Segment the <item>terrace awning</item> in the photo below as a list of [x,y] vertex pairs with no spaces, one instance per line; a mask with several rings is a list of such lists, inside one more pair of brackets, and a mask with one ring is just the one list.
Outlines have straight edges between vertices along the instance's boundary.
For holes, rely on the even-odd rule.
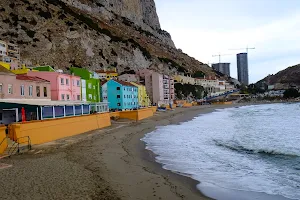
[[33,99],[0,99],[0,103],[17,104],[25,105],[38,106],[63,106],[80,105],[89,104],[89,102],[77,101],[57,101]]

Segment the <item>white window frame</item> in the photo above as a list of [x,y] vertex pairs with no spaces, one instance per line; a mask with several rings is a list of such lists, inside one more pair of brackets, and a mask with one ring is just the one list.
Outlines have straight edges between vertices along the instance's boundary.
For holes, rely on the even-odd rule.
[[64,78],[60,78],[60,81],[61,85],[64,85]]
[[13,94],[13,85],[12,84],[8,84],[8,94]]
[[70,95],[68,94],[66,95],[67,101],[70,101]]
[[25,96],[25,87],[26,86],[22,85],[20,86],[21,90],[20,93],[21,91],[21,96]]
[[33,86],[31,84],[29,87],[29,96],[33,96]]
[[69,86],[69,80],[70,79],[66,78],[66,85]]
[[0,83],[0,93],[2,93],[3,89],[3,85],[4,84]]
[[65,100],[65,94],[61,94],[61,99],[64,100]]
[[77,86],[80,87],[80,80],[77,80]]

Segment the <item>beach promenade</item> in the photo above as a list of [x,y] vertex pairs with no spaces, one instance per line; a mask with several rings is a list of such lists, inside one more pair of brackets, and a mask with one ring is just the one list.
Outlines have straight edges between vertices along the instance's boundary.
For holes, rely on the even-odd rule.
[[120,199],[132,200],[139,199],[143,200],[156,199],[170,199],[174,200],[181,199],[208,199],[201,194],[196,188],[197,181],[163,170],[159,164],[155,163],[153,154],[145,149],[144,143],[140,140],[145,134],[154,130],[156,126],[162,126],[187,121],[200,114],[211,112],[217,108],[233,107],[238,105],[210,105],[208,106],[196,106],[188,108],[178,108],[174,111],[162,112],[157,113],[152,117],[138,122],[134,122],[126,120],[121,120],[112,123],[111,127],[41,145],[34,146],[31,152],[21,155],[14,156],[11,158],[1,159],[0,163],[11,165],[11,167],[0,170],[0,195],[1,199],[103,199],[111,200]]

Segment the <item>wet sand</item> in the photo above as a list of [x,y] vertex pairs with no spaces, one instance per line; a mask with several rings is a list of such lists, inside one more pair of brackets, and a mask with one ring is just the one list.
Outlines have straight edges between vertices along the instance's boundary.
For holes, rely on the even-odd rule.
[[145,149],[145,144],[140,140],[145,134],[154,130],[156,126],[162,126],[190,120],[199,115],[213,111],[217,108],[222,108],[240,106],[236,105],[202,106],[198,106],[190,108],[178,108],[174,111],[162,112],[157,113],[154,117],[138,122],[130,122],[126,120],[115,121],[112,126],[108,128],[87,133],[46,144],[34,146],[34,150],[28,153],[0,160],[0,163],[12,164],[12,167],[0,170],[0,199],[100,199],[113,200],[117,199],[132,200],[159,200],[161,199],[172,200],[182,199],[193,200],[209,199],[199,192],[196,188],[197,182],[189,178],[162,169],[161,165],[155,162],[155,155],[151,152]]

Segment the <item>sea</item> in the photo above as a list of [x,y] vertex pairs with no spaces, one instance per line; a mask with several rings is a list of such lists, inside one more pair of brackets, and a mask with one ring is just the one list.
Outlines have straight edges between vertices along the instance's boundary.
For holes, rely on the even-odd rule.
[[277,200],[300,199],[300,103],[281,103],[279,104],[273,104],[255,105],[223,109],[218,109],[211,113],[201,115],[190,121],[174,125],[159,127],[154,131],[148,134],[142,139],[146,144],[146,148],[156,154],[156,161],[162,164],[163,168],[182,175],[190,177],[200,182],[196,187],[205,195],[212,198],[223,200],[250,200],[254,199],[259,200],[271,199]]

